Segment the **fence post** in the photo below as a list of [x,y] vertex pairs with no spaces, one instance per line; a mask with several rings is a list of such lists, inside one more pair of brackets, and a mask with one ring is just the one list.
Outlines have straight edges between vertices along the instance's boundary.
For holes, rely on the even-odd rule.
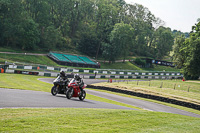
[[163,82],[161,82],[161,84],[160,88],[162,88],[163,84]]
[[137,86],[139,83],[139,81],[137,81]]
[[149,83],[149,87],[151,83],[151,82],[150,80]]
[[189,93],[190,86],[188,87],[188,91]]
[[174,85],[174,89],[175,91],[176,84]]

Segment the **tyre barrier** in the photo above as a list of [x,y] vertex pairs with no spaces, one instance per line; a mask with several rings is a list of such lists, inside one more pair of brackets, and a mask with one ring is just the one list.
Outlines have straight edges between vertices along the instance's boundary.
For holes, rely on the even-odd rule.
[[40,72],[36,72],[24,71],[14,70],[14,73],[21,74],[36,75],[40,74],[38,73]]
[[109,91],[114,92],[125,94],[126,94],[130,95],[144,98],[151,99],[164,102],[173,104],[182,106],[198,110],[200,110],[200,105],[192,103],[182,101],[170,98],[163,97],[161,96],[157,96],[149,94],[145,94],[143,93],[137,92],[126,90],[122,90],[120,89],[107,87],[101,86],[88,85],[87,87],[89,88],[96,89],[105,90]]

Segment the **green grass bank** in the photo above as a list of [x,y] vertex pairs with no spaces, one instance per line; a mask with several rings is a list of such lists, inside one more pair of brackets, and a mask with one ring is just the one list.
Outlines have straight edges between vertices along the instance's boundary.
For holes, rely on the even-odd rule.
[[[18,54],[14,54],[0,53],[0,64],[4,64],[5,62],[5,61],[13,63],[14,62],[19,62],[23,64],[29,63],[30,64],[37,64],[51,66],[63,67],[67,67],[74,68],[71,66],[63,66],[59,65],[50,59],[46,56],[38,55],[32,55]],[[153,65],[153,68],[141,68],[129,62],[124,62],[126,63],[121,62],[111,63],[105,62],[105,63],[100,61],[101,65],[101,69],[113,69],[130,70],[137,70],[154,71],[174,71],[181,72],[179,71],[181,70],[170,67],[155,65]],[[83,69],[79,67],[78,69]],[[12,49],[11,52],[13,52]],[[89,68],[84,68],[87,69]],[[1,52],[1,48],[0,50]],[[3,49],[2,51],[4,51]]]
[[120,132],[134,132],[132,133],[145,132],[152,133],[157,132],[168,133],[172,132],[181,133],[196,133],[200,131],[200,119],[191,117],[172,114],[146,111],[117,110],[97,109],[72,109],[74,108],[65,109],[59,108],[61,109],[0,109],[0,132],[62,132],[78,132],[83,133],[94,132],[103,132],[107,133]]

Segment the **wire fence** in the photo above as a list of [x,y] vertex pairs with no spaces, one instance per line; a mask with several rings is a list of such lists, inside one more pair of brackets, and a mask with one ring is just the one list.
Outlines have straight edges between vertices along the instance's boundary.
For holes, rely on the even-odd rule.
[[123,82],[127,84],[130,84],[138,86],[154,87],[159,88],[165,88],[170,89],[183,91],[196,93],[200,93],[200,82],[194,83],[183,82],[182,80],[113,80],[113,82],[119,82],[117,83]]

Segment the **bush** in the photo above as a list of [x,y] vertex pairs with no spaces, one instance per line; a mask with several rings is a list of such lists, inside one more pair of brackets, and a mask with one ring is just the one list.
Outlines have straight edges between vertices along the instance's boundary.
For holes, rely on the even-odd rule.
[[189,75],[186,71],[184,74],[185,79],[188,80],[198,80],[199,78],[199,76],[195,76]]
[[146,61],[141,59],[142,58],[137,58],[136,57],[135,62],[137,65],[141,65],[143,68],[146,64]]

